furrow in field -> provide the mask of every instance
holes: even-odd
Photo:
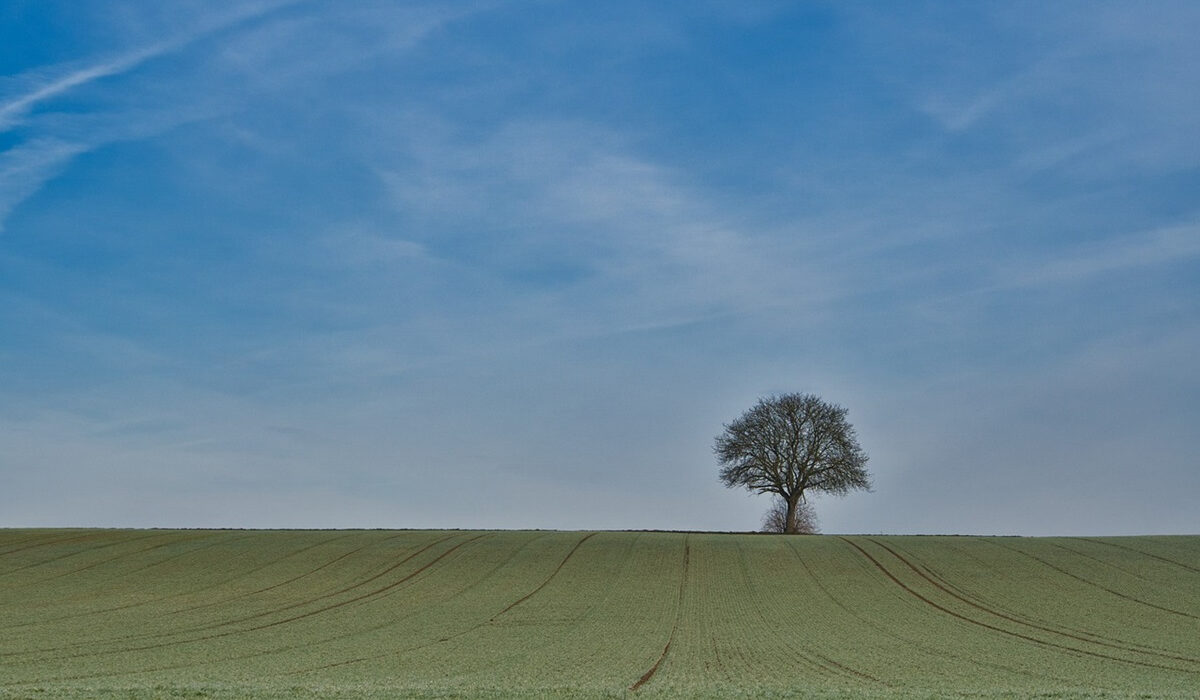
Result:
[[[1120,640],[1093,635],[1084,636],[1062,629],[1024,620],[993,607],[981,604],[959,594],[926,573],[907,558],[891,547],[873,538],[864,538],[890,553],[898,560],[919,576],[949,596],[983,612],[1019,625],[1083,642],[1131,653],[1142,654],[1194,664],[1200,663],[1199,659],[1143,649],[1124,643]]]
[[[528,600],[539,592],[554,579],[583,543],[595,535],[597,533],[593,532],[586,535],[578,541],[548,577],[535,588],[503,609],[488,621],[491,622]]]
[[[888,683],[862,670],[845,665],[814,649],[794,644],[792,635],[781,633],[764,612],[764,608],[771,609],[762,592],[751,577],[744,546],[740,541],[738,545],[739,566],[745,588],[749,592],[754,613],[760,622],[759,628],[772,631],[776,644],[790,650],[789,657],[802,660],[817,659],[809,663],[817,668],[835,676],[869,681],[876,684],[888,687]],[[790,548],[793,552],[797,551],[793,543]],[[817,581],[817,586],[823,589]],[[834,605],[840,605],[836,600]]]
[[[175,637],[182,634],[202,632],[256,619],[313,603],[346,592],[382,576],[435,545],[454,536],[447,535],[428,545],[375,576],[339,590],[255,614],[197,626],[178,628],[160,632],[138,633],[107,638],[99,641],[83,641],[76,643],[0,654],[0,658],[18,655],[61,652],[80,647],[93,646],[98,643],[127,642]],[[340,561],[345,558],[377,543],[368,543],[312,570],[281,584],[263,589],[269,590],[303,578]],[[166,612],[165,615],[170,615],[209,606],[206,605]],[[384,542],[402,536],[398,534],[388,538]],[[123,650],[116,650],[110,653],[118,653]],[[96,655],[92,653],[84,656]]]
[[[555,569],[536,587],[488,619],[459,631],[427,642],[373,655],[348,659],[311,668],[299,669],[285,675],[298,675],[347,666],[370,661],[401,655],[447,642],[464,636],[495,622],[498,618],[531,598],[554,579],[585,541],[598,533],[592,532],[582,537],[559,563]],[[344,638],[351,635],[341,635],[322,640],[321,644]],[[371,631],[395,624],[396,620],[392,620],[382,625],[364,631]]]
[[[377,543],[371,542],[342,554],[322,564],[286,580],[251,591],[200,604],[169,611],[165,614],[173,615],[230,603],[281,588],[311,576]],[[350,533],[301,548],[246,572],[233,579],[181,595],[191,595],[244,578],[306,551],[355,535],[355,533]],[[396,535],[381,541],[393,540],[400,535]]]
[[[809,649],[804,652],[813,655],[820,659],[825,663],[841,671],[844,675],[861,680],[867,680],[885,687],[891,687],[890,684],[872,675],[841,663],[823,654]]]
[[[148,552],[157,550],[167,547],[203,540],[206,536],[201,535],[177,538],[135,551],[123,553],[117,556],[93,563],[75,570],[60,573],[23,585],[28,587],[58,578],[69,576],[107,564]],[[215,540],[194,549],[178,553],[137,568],[131,568],[121,567],[120,576],[125,579],[131,579],[133,575],[151,568],[162,565],[180,558],[192,556],[195,552],[232,541],[247,539],[251,535],[243,535],[232,540]],[[29,624],[40,624],[54,620],[44,620]],[[16,625],[2,628],[9,629],[26,625]],[[86,615],[91,613],[84,613],[80,615]]]
[[[1200,620],[1200,616],[1153,603],[1113,589],[1094,581],[1080,576],[1035,555],[997,541],[987,540],[998,546],[1004,547],[1036,561],[1052,569],[1065,576],[1125,600],[1154,609],[1171,614],[1196,620]]]
[[[194,556],[197,552],[221,545],[225,545],[231,542],[243,541],[251,537],[251,534],[241,534],[228,539],[222,538],[213,538],[208,542],[192,549],[177,553],[156,561],[134,568],[123,568],[120,573],[122,578],[127,578],[151,568],[158,567],[181,558]],[[185,537],[165,544],[182,544],[205,539],[203,535],[199,537]]]
[[[1170,649],[1097,634],[1089,631],[1063,625],[1028,615],[1023,612],[999,605],[992,601],[964,589],[915,557],[910,551],[907,556],[917,564],[925,575],[931,576],[965,602],[980,607],[1000,617],[1018,622],[1025,625],[1073,638],[1119,649],[1195,663],[1200,663],[1200,659],[1192,657],[1178,656]]]
[[[156,649],[184,644],[223,638],[235,635],[258,631],[293,622],[381,595],[416,577],[455,551],[467,544],[488,536],[486,533],[468,539],[455,545],[425,564],[401,578],[383,587],[328,606],[291,617],[244,629],[229,631],[188,640],[180,640],[166,643],[93,654],[78,655],[69,658],[78,658],[106,653],[115,653]],[[124,675],[129,675],[130,671],[112,673],[109,672],[48,679],[41,682],[53,682],[91,679]],[[192,667],[194,663],[185,663],[162,668],[148,669],[140,669],[135,673],[141,673]],[[438,543],[436,542],[420,550],[424,551]],[[406,561],[417,555],[413,553]],[[450,538],[443,538],[440,542]]]
[[[333,591],[258,613],[216,623],[175,631],[171,633],[204,631],[258,619],[313,604],[354,590],[379,579],[394,571],[426,551],[456,536],[452,534],[437,539],[413,552],[376,574]],[[340,561],[371,545],[367,544],[296,578],[298,580]]]
[[[844,687],[848,682],[855,686],[864,684],[887,687],[887,683],[864,669],[858,668],[832,655],[837,647],[824,634],[838,624],[827,617],[813,599],[805,596],[802,580],[794,580],[793,560],[787,553],[796,551],[787,545],[788,541],[799,538],[772,538],[761,540],[771,544],[771,555],[760,564],[758,571],[762,573],[762,566],[781,566],[773,570],[774,580],[758,582],[752,577],[748,563],[745,539],[736,544],[741,585],[733,597],[749,604],[749,608],[735,625],[735,629],[751,629],[767,639],[760,640],[769,657],[757,670],[755,677],[766,677],[785,669],[789,672],[798,672],[797,664],[813,669],[812,675],[837,680],[832,684]],[[807,684],[825,685],[810,679],[810,673],[801,674]],[[743,668],[753,668],[751,660],[742,661]],[[745,625],[745,621],[756,618],[759,622],[751,626]],[[786,581],[786,588],[783,592],[777,587],[781,581]],[[773,588],[774,596],[768,597]]]
[[[554,677],[553,669],[572,669],[569,683],[578,677],[605,678],[603,685],[611,691],[627,689],[627,679],[646,666],[640,639],[661,639],[661,632],[669,627],[676,611],[671,608],[677,596],[679,539],[670,536],[671,547],[657,548],[669,538],[660,534],[602,534],[572,560],[574,565],[564,568],[555,584],[480,632],[480,640],[472,646],[462,645],[460,653],[481,661],[473,664],[473,673],[482,678],[491,673],[483,664],[502,669],[518,682],[522,682],[511,670],[527,667],[532,675]],[[669,582],[662,600],[659,582]],[[436,663],[436,653],[425,652],[424,657]],[[560,674],[556,682],[566,681]]]
[[[909,594],[937,610],[967,623],[987,629],[997,633],[1026,641],[1041,646],[1116,662],[1200,676],[1200,671],[1179,668],[1151,662],[1123,658],[1102,653],[1073,647],[1013,631],[972,618],[950,609],[923,595],[903,582],[866,550],[848,538],[838,537],[857,550],[889,579]]]
[[[818,659],[817,665],[823,666],[824,669],[831,669],[838,671],[840,675],[872,682],[884,687],[890,687],[889,683],[869,674],[865,671],[841,663],[812,648],[804,647],[794,647],[798,653],[800,658],[814,658]],[[768,626],[767,616],[759,609],[758,615],[764,626]],[[748,577],[746,584],[752,588]],[[745,575],[745,570],[743,566],[743,575]]]
[[[1151,553],[1129,546],[1105,540],[1092,538],[1077,538],[1087,541],[1127,551],[1173,565],[1195,573],[1200,573],[1200,568],[1172,559]]]
[[[419,568],[399,579],[380,588],[367,592],[346,600],[331,604],[325,607],[310,611],[282,620],[273,621],[244,631],[255,631],[293,622],[332,610],[338,609],[343,607],[385,594],[424,572],[460,548],[475,541],[488,536],[487,534],[481,534],[458,543]],[[373,580],[378,577],[374,577],[368,580]]]
[[[687,583],[690,553],[690,546],[688,542],[688,536],[685,535],[684,544],[684,551],[679,591],[677,598],[677,607],[675,620],[667,642],[658,658],[650,669],[645,672],[637,681],[630,686],[629,691],[636,691],[653,677],[667,656],[677,633],[684,592]]]
[[[1085,552],[1068,547],[1060,542],[1051,542],[1050,545],[1054,547],[1070,553],[1073,555],[1087,559],[1104,567],[1114,569],[1120,572],[1125,576],[1131,577],[1149,584],[1153,584],[1153,581],[1137,571],[1133,571]]]
[[[232,636],[270,628],[309,617],[378,595],[392,589],[416,576],[460,547],[486,535],[479,535],[456,545],[421,567],[400,579],[376,590],[308,612],[288,618],[246,628],[231,630],[187,639],[173,640],[150,644],[54,657],[59,660],[91,657],[159,649]],[[438,539],[406,557],[380,573],[334,592],[264,612],[202,627],[164,633],[159,636],[173,636],[190,632],[201,632],[249,621],[307,605],[356,589],[394,570],[437,545],[456,536],[452,534]]]
[[[341,539],[354,536],[354,532],[334,537],[302,547],[252,568],[240,572],[234,577],[215,582],[199,588],[172,594],[126,606],[100,611],[105,612],[144,605],[157,604],[167,600],[191,596],[224,586],[228,586],[237,581],[245,579],[274,565],[305,552]],[[305,577],[341,559],[347,554],[323,565],[280,583],[253,591],[238,594],[196,605],[164,611],[162,615],[172,615],[224,604],[277,588]],[[350,553],[358,551],[370,545],[368,544]]]
[[[31,549],[47,543],[43,541],[48,539],[53,540],[54,535],[44,533],[15,538],[2,543],[6,549],[0,551],[0,558],[10,554]]]
[[[41,536],[24,540],[18,543],[24,545],[0,553],[0,558],[14,553],[39,547],[68,542],[83,540],[95,539],[101,537],[103,533],[90,532],[75,536],[53,539],[53,535],[47,536]],[[51,537],[48,540],[42,541],[44,537]],[[26,544],[29,542],[34,542],[31,544]]]
[[[354,535],[349,533],[303,547],[240,574],[234,578],[216,582],[200,588],[127,604],[11,626],[2,629],[7,629],[80,619],[102,614],[128,610],[149,605],[155,605],[171,599],[195,595],[245,578],[287,559],[325,544]],[[57,646],[31,649],[1,655],[50,653],[107,643],[168,637],[192,631],[203,631],[195,627],[154,633],[137,633],[80,641]],[[162,615],[167,616],[227,603],[278,588],[311,575],[373,544],[369,543],[289,580],[246,593],[228,597],[189,607],[164,611]],[[204,548],[228,543],[230,539],[206,544]],[[173,559],[194,554],[197,549],[171,557]],[[164,560],[143,568],[161,565],[169,560]]]
[[[160,536],[157,533],[134,538],[125,538],[99,546],[65,553],[19,567],[0,573],[0,577],[8,576],[18,572],[50,564],[79,555],[93,553],[99,550],[122,545],[134,541]],[[102,538],[104,533],[98,533],[89,537],[71,538],[65,541],[76,541]],[[12,590],[31,585],[25,584],[5,586],[8,590]]]
[[[154,672],[168,670],[192,669],[204,666],[254,659],[322,646],[338,641],[380,630],[394,625],[401,621],[424,612],[423,610],[413,610],[407,614],[349,632],[302,643],[294,643],[239,655],[174,664],[168,667],[142,670],[138,672]],[[442,639],[437,641],[411,648],[337,663],[328,664],[318,667],[274,675],[278,676],[291,676],[309,672],[349,665],[358,662],[393,656],[398,653],[436,644],[447,639]],[[437,604],[444,605],[465,592],[461,589]],[[482,577],[486,579],[506,562],[502,562]],[[529,542],[525,542],[518,550],[528,546]],[[487,623],[481,623],[472,629],[476,629]],[[426,568],[434,563],[430,562]]]
[[[902,643],[905,647],[920,651],[932,660],[953,659],[972,666],[1001,671],[1019,676],[1041,680],[1048,680],[1062,683],[1065,680],[1045,673],[1034,673],[1022,668],[1018,668],[986,660],[977,656],[962,655],[943,648],[931,646],[912,636],[898,634],[892,629],[848,605],[825,584],[801,554],[794,540],[788,540],[793,552],[807,575],[824,595],[845,615],[856,620],[866,627],[873,630],[882,636]]]
[[[247,660],[285,653],[300,649],[323,646],[330,642],[366,633],[394,625],[399,621],[415,615],[430,612],[425,608],[411,610],[408,614],[373,626],[369,628],[312,641],[267,649],[245,654],[178,663],[167,666],[159,666],[120,673],[98,673],[76,676],[66,680],[87,680],[125,675],[173,671]],[[352,659],[348,661],[301,669],[292,672],[268,674],[274,677],[287,677],[349,665],[355,662],[392,656],[409,650],[401,649],[363,659]],[[453,593],[450,597],[438,601],[437,605],[444,606],[451,600],[462,595],[465,591],[476,587],[515,557],[515,552],[487,572],[479,581]],[[597,533],[590,533],[576,543],[564,561],[575,553],[582,541]],[[410,649],[433,646],[448,639],[442,638],[433,642],[419,645]],[[486,627],[491,620],[484,617],[486,621],[472,627],[474,628]],[[532,540],[528,540],[519,546],[516,551],[520,551],[527,547]],[[561,571],[563,567],[558,565],[555,574]],[[435,564],[436,560],[426,565],[426,568]],[[469,540],[458,545],[461,546],[473,540]],[[545,536],[539,534],[533,540]],[[462,632],[451,637],[462,636]]]
[[[679,641],[675,646],[692,652],[691,663],[695,669],[699,648],[708,648],[703,660],[704,673],[728,685],[737,685],[749,678],[759,678],[779,669],[782,661],[790,671],[802,667],[806,678],[814,676],[831,677],[839,676],[840,672],[808,655],[800,654],[789,636],[777,634],[777,628],[765,621],[761,624],[748,624],[749,620],[763,619],[762,609],[774,607],[762,599],[752,585],[745,567],[745,552],[740,542],[705,535],[697,542],[694,538],[688,587]],[[688,662],[681,654],[678,664],[685,667]],[[787,608],[776,600],[776,611]],[[735,567],[739,575],[732,575]]]
[[[11,591],[32,588],[60,578],[74,576],[99,567],[177,544],[180,541],[173,539],[168,539],[166,541],[136,550],[124,552],[68,571],[64,571],[18,585],[7,587]],[[151,536],[129,540],[127,542],[149,539]],[[186,541],[194,541],[203,537],[189,537]],[[0,629],[11,629],[17,626],[6,626]]]

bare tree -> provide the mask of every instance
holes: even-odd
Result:
[[[785,500],[777,496],[772,501],[772,505],[765,515],[761,531],[768,533],[787,533],[787,504]],[[794,531],[797,534],[819,534],[819,529],[816,513],[811,503],[803,501],[797,505],[795,516]]]
[[[785,394],[764,398],[725,428],[715,441],[714,450],[722,467],[719,474],[721,481],[728,487],[742,486],[757,493],[777,494],[785,504],[783,532],[798,533],[797,514],[807,492],[821,492],[843,495],[854,489],[870,489],[870,478],[865,466],[868,458],[859,445],[854,429],[846,420],[846,409],[809,394]]]

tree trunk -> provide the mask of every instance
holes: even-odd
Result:
[[[786,499],[787,506],[784,527],[785,534],[793,534],[797,532],[796,517],[797,513],[798,495]]]

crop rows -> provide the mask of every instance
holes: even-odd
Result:
[[[540,694],[592,696],[802,695],[824,697],[923,697],[952,694],[1006,697],[1046,693],[1066,697],[1193,697],[1200,684],[1200,537],[1086,538],[885,537],[881,536],[775,537],[724,534],[416,531],[218,531],[0,530],[0,697],[365,697]]]

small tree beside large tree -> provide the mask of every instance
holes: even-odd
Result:
[[[787,507],[787,502],[776,494],[772,499],[772,503],[764,517],[761,532],[779,534],[788,532]],[[792,524],[792,533],[797,534],[818,534],[819,530],[816,513],[811,503],[802,500],[796,507]]]
[[[846,419],[846,408],[823,401],[815,395],[794,393],[763,398],[736,420],[724,426],[724,431],[716,438],[714,450],[721,465],[720,479],[728,488],[741,486],[757,493],[776,494],[784,502],[782,532],[795,533],[804,531],[799,517],[810,493],[845,494],[854,489],[870,489],[870,477],[865,467],[868,457],[858,444],[855,430]]]

